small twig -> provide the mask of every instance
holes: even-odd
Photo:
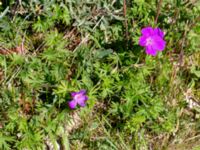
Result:
[[[125,28],[126,44],[126,47],[128,47],[128,36],[129,38],[128,31],[128,22],[126,17],[127,11],[127,5],[126,0],[124,0],[123,3],[123,12],[125,20],[124,22]]]
[[[195,18],[193,22],[190,26],[190,30],[197,25],[198,22],[200,22],[200,16],[196,18]]]
[[[25,50],[24,46],[25,38],[26,30],[25,32],[22,40],[21,47],[21,54],[24,55],[25,54]]]
[[[37,47],[38,48],[34,50],[34,54],[36,55],[37,51],[39,51],[45,44],[45,42],[43,42]]]
[[[160,14],[160,10],[162,5],[162,0],[159,0],[157,8],[156,19],[155,20],[155,24],[157,24],[158,18]]]
[[[4,55],[11,54],[13,51],[4,47],[0,45],[0,54]]]
[[[66,33],[66,35],[62,38],[65,39],[70,38],[76,29],[75,27],[68,33]]]
[[[186,141],[190,141],[200,137],[200,133],[199,135],[197,135],[188,139],[184,140]]]
[[[184,32],[182,38],[183,36],[181,43],[180,42],[181,46],[179,57],[179,66],[182,66],[184,53],[183,48],[184,44],[186,40],[186,35],[188,31],[187,28],[186,28]],[[187,22],[187,24],[188,24],[188,23]]]
[[[17,11],[18,6],[20,2],[21,1],[17,0],[14,6],[11,10],[12,15],[13,13],[13,17],[14,19]]]
[[[89,33],[85,36],[86,37],[82,39],[82,40],[74,50],[73,52],[75,52],[82,44],[86,42],[90,34]],[[99,25],[101,21],[104,17],[105,16],[102,16],[93,28],[92,31],[94,31],[98,25]]]

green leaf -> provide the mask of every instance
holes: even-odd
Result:
[[[107,56],[113,53],[113,50],[109,49],[107,50],[98,50],[94,52],[94,56],[97,58],[102,58]]]

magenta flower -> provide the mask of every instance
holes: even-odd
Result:
[[[146,54],[154,56],[156,55],[158,51],[163,51],[165,47],[166,43],[163,38],[164,38],[164,34],[161,30],[160,28],[156,28],[154,29],[151,27],[146,27],[141,30],[142,34],[142,35],[139,40],[139,45],[145,47],[146,49]]]
[[[81,90],[78,92],[72,92],[71,94],[72,100],[68,102],[68,104],[70,108],[70,109],[74,109],[77,105],[77,104],[82,107],[84,107],[86,104],[86,100],[87,102],[88,98],[86,94],[86,90]]]

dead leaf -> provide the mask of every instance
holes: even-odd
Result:
[[[23,42],[21,45],[14,48],[8,49],[2,49],[1,47],[0,52],[0,54],[5,55],[11,54],[14,53],[22,55],[24,55],[26,50],[24,47],[24,46]]]

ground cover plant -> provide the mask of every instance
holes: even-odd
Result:
[[[166,149],[195,150],[200,149],[200,1],[196,0],[102,0],[1,0],[0,5],[0,111],[0,149],[5,150],[15,149],[24,150],[41,150],[45,149],[60,150],[119,150],[156,150]]]

